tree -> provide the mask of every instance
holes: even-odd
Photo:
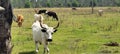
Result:
[[[120,6],[120,0],[115,0],[115,2],[116,6]]]
[[[93,0],[91,1],[90,2],[90,6],[92,9],[92,15],[94,12],[94,8],[96,5],[95,1]]]
[[[72,4],[73,7],[78,7],[79,5],[78,1],[74,0]]]
[[[95,6],[101,7],[110,6],[114,7],[115,6],[120,6],[120,0],[93,0],[93,2],[92,4],[92,0],[10,0],[12,1],[12,5],[16,8],[22,8],[26,6],[27,5],[29,4],[27,3],[28,4],[24,4],[28,1],[30,2],[30,6],[33,7],[39,7],[37,8],[42,7],[81,7],[79,6],[84,7],[91,7],[92,5],[93,3],[93,8]],[[36,1],[37,1],[37,2],[36,3]]]
[[[0,11],[0,54],[11,54],[11,53],[13,46],[11,43],[11,28],[13,13],[12,12],[12,8],[10,2],[10,0],[0,0],[0,6],[4,8],[6,10],[4,11],[5,10]]]
[[[68,2],[67,6],[70,7],[72,6],[71,2]]]
[[[26,8],[30,8],[31,6],[30,2],[28,1],[26,1],[25,4],[24,8],[25,7]]]

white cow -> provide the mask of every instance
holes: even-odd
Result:
[[[102,16],[103,12],[104,11],[100,9],[101,10],[98,10],[99,17],[100,16]]]
[[[48,46],[47,46],[49,42],[51,42],[52,41],[52,34],[57,31],[57,28],[59,27],[59,22],[58,25],[56,27],[50,27],[47,24],[43,24],[41,23],[41,16],[40,17],[38,17],[38,15],[35,14],[34,16],[36,17],[37,16],[38,18],[40,18],[40,20],[37,20],[33,23],[33,25],[32,25],[32,31],[33,31],[33,39],[35,41],[35,45],[36,45],[36,52],[38,52],[39,49],[38,45],[39,43],[44,45],[44,53],[43,54],[45,54],[47,52],[49,54],[49,49]],[[36,15],[36,16],[35,15]],[[42,22],[43,22],[43,21]]]

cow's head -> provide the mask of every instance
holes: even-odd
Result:
[[[38,10],[40,11],[36,14],[41,14],[46,12],[48,10],[42,9],[44,10]]]
[[[17,22],[19,27],[21,27],[24,20],[23,16],[21,15],[17,15]]]
[[[56,32],[58,27],[59,27],[59,21],[56,27],[49,27],[47,28],[43,27],[41,23],[40,22],[41,29],[42,27],[41,31],[43,32],[46,39],[46,41],[51,42],[52,40],[52,34]]]
[[[44,9],[40,10],[36,9],[34,9],[35,13],[40,14],[44,13],[48,10]]]

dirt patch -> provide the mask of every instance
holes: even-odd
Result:
[[[111,51],[107,50],[103,50],[99,52],[103,53],[113,53]]]
[[[103,45],[107,46],[119,46],[119,43],[115,42],[110,42]]]

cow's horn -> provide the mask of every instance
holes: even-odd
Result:
[[[43,27],[41,22],[40,20],[40,24],[41,28],[46,28],[44,27]]]
[[[56,29],[59,27],[59,21],[56,27],[53,28]]]

